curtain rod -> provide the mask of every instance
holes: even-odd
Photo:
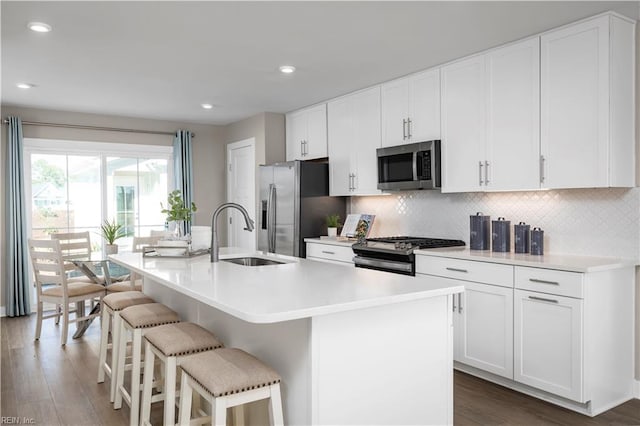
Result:
[[[26,121],[22,121],[23,126],[24,125],[67,128],[102,131],[110,131],[121,132],[136,133],[149,134],[168,135],[175,136],[175,133],[170,132],[158,131],[147,130],[129,129],[109,127],[90,126],[84,125],[61,124],[57,123],[36,122]],[[10,120],[5,119],[3,124],[8,124]],[[191,133],[191,137],[195,137],[195,133]]]

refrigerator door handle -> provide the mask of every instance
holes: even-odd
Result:
[[[274,184],[269,184],[269,191],[267,203],[267,230],[268,248],[268,252],[275,252],[275,244],[276,240],[275,238],[276,234],[275,229],[276,217],[275,219],[276,211],[276,188]]]

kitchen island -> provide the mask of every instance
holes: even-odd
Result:
[[[453,424],[453,339],[451,303],[453,295],[464,291],[464,287],[436,277],[412,277],[283,256],[249,253],[234,249],[222,249],[219,263],[210,263],[208,255],[186,259],[144,257],[139,253],[111,255],[111,260],[143,276],[145,293],[177,311],[183,320],[195,322],[212,331],[229,347],[239,347],[255,355],[276,369],[282,375],[283,407],[286,424]],[[231,263],[224,259],[253,255],[285,263],[263,266],[247,266]],[[259,422],[257,409],[266,407],[253,407],[248,416],[250,424]]]

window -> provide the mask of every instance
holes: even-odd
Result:
[[[118,240],[119,245],[129,246],[134,235],[149,235],[150,229],[163,229],[165,218],[160,212],[160,203],[165,202],[170,183],[172,148],[168,146],[113,144],[90,142],[76,142],[33,139],[25,139],[25,175],[27,203],[30,209],[29,227],[32,238],[45,238],[53,232],[75,232],[89,230],[92,234],[92,243],[94,250],[100,250],[102,241],[99,235],[99,226],[106,218],[122,225],[128,237]]]

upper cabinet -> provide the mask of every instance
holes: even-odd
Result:
[[[286,115],[286,157],[287,161],[296,160],[308,160],[327,157],[327,111],[326,104],[322,104],[316,106],[292,112]]]
[[[423,141],[440,139],[440,69],[434,69],[382,84],[382,146],[392,146]]]
[[[330,189],[330,195],[337,196],[364,195],[373,195],[382,193],[377,188],[377,162],[376,149],[381,147],[381,104],[380,85],[339,98],[328,103],[328,138]]]
[[[549,188],[610,187],[633,187],[635,182],[634,103],[634,49],[635,43],[634,22],[608,14],[541,35],[541,139],[542,187]]]

